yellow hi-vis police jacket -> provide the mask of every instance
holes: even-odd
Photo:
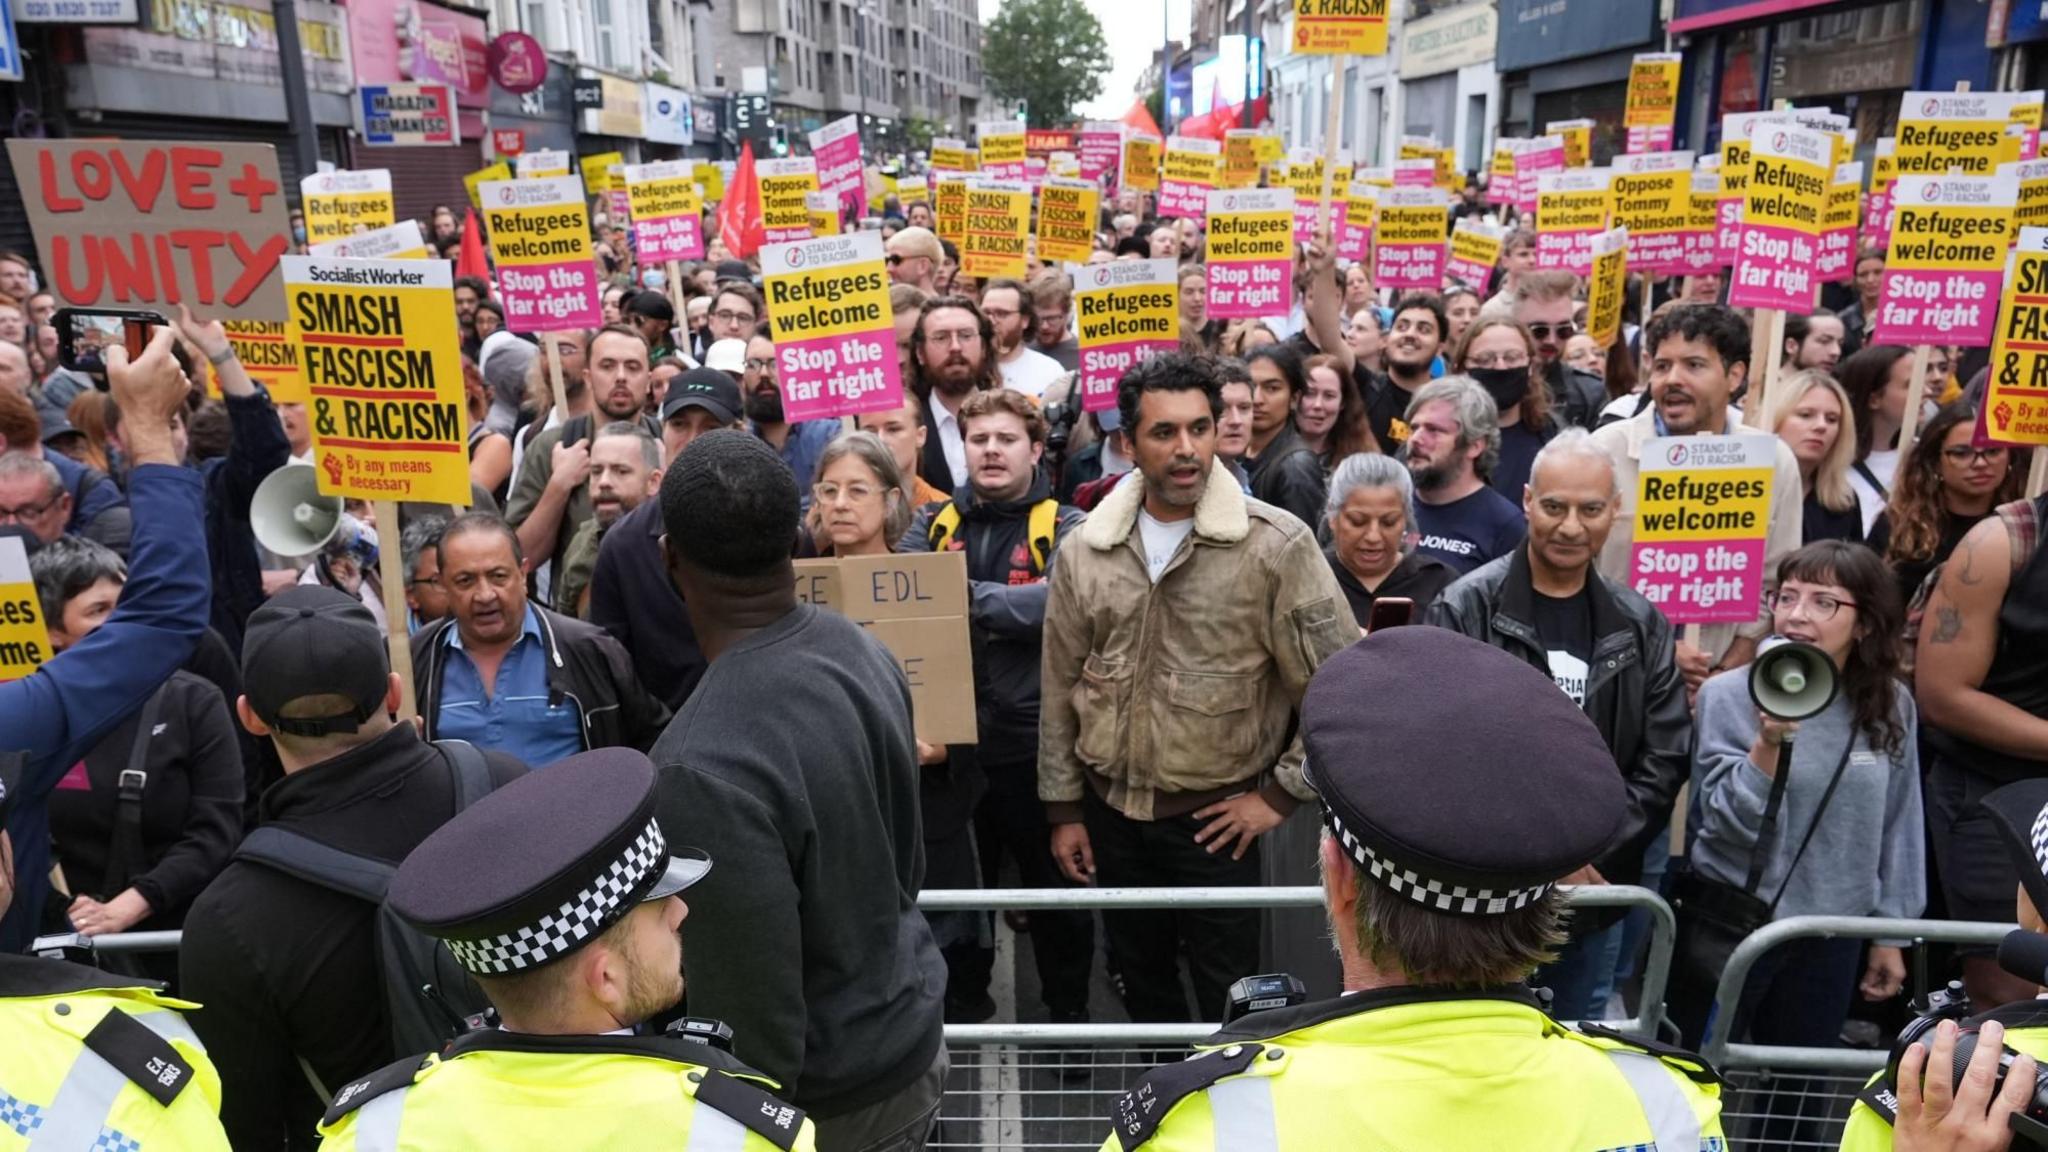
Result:
[[[1117,1103],[1104,1152],[1207,1152],[1228,1147],[1233,1152],[1506,1152],[1588,1152],[1653,1148],[1660,1152],[1723,1152],[1718,1077],[1703,1059],[1672,1048],[1648,1048],[1602,1030],[1574,1031],[1548,1018],[1524,988],[1473,992],[1400,987],[1249,1014],[1217,1033],[1191,1061],[1155,1069]]]
[[[497,1152],[686,1148],[698,1152],[814,1152],[814,1126],[799,1110],[768,1093],[775,1083],[719,1050],[670,1036],[540,1036],[481,1029],[458,1038],[439,1055],[400,1061],[342,1089],[322,1120],[323,1152],[441,1152],[457,1148],[487,1148]]]
[[[1850,1112],[1840,1147],[1845,1152],[1887,1152],[1892,1148],[1896,1098],[1886,1072],[1881,1071],[1858,1097]],[[1969,1018],[1962,1023],[1966,1028],[1997,1019],[2006,1027],[2005,1045],[2048,1064],[2048,1001],[2035,1000],[2016,1002]]]
[[[0,1152],[213,1152],[230,1147],[217,1117],[221,1093],[218,1075],[179,1010],[197,1006],[162,996],[150,982],[38,957],[0,955]]]

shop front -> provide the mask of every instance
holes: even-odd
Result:
[[[1442,146],[1456,149],[1458,167],[1467,173],[1484,168],[1491,147],[1490,128],[1494,123],[1499,81],[1493,60],[1497,34],[1496,12],[1492,0],[1481,0],[1438,10],[1403,24],[1398,68],[1403,88],[1404,134],[1434,136]]]
[[[1657,26],[1657,0],[1501,0],[1494,64],[1501,84],[1501,135],[1513,137],[1539,136],[1547,123],[1577,119],[1592,119],[1591,150],[1593,165],[1603,165],[1626,148],[1624,117],[1628,71],[1634,54],[1663,49]]]
[[[643,161],[674,159],[690,154],[690,146],[694,143],[696,107],[690,94],[669,86],[649,81],[642,85],[641,105],[643,121],[641,131]]]
[[[489,145],[485,138],[485,112],[492,102],[486,63],[489,35],[482,17],[422,0],[351,0],[348,9],[357,86],[415,83],[448,85],[456,101],[459,141],[452,143],[416,146],[368,145],[357,136],[351,143],[349,168],[390,170],[397,218],[427,220],[437,205],[460,205],[464,196],[462,177],[480,168]]]
[[[581,110],[576,154],[586,156],[615,152],[622,154],[625,163],[640,163],[642,156],[640,138],[645,126],[642,82],[585,68],[579,71],[578,78],[586,89],[594,83],[600,99],[596,106],[585,105]]]
[[[514,145],[521,151],[560,150],[573,152],[575,145],[575,118],[572,103],[573,68],[561,61],[549,60],[546,75],[539,87],[522,94],[514,94],[493,83],[490,88],[490,127],[493,141]],[[505,158],[517,153],[501,148],[486,147],[487,159]]]

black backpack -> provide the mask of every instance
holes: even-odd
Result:
[[[442,942],[417,930],[396,914],[384,900],[397,867],[384,861],[347,852],[282,827],[264,826],[251,831],[234,853],[234,859],[258,864],[330,890],[376,905],[376,947],[388,1011],[393,1051],[401,1056],[439,1051],[447,1041],[469,1029],[469,1019],[488,1010],[488,1000]],[[455,789],[456,812],[465,809],[492,790],[493,784],[483,754],[471,744],[453,739],[434,742],[449,766]]]

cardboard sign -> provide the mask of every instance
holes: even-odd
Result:
[[[545,149],[523,153],[514,160],[514,176],[519,179],[543,179],[568,176],[570,171],[570,159],[568,151]]]
[[[811,157],[785,157],[758,161],[755,165],[767,243],[780,243],[809,238],[810,232],[805,198],[808,193],[819,191],[816,161]]]
[[[2021,232],[2003,294],[1991,358],[1987,394],[1978,412],[1989,436],[2000,442],[2048,446],[2048,228],[2025,228]]]
[[[1162,165],[1162,142],[1159,137],[1143,134],[1134,134],[1126,139],[1123,147],[1121,177],[1124,187],[1145,191],[1157,191],[1160,187],[1160,176]]]
[[[1616,157],[1612,169],[1611,191],[1615,227],[1626,229],[1630,247],[1627,263],[1637,271],[1662,276],[1677,270],[1682,262],[1682,250],[1689,223],[1694,155],[1691,151],[1659,151]]]
[[[283,320],[271,321],[225,321],[223,327],[236,357],[252,380],[262,385],[276,402],[304,402],[307,397],[299,370],[298,349]],[[210,394],[219,394],[218,372],[210,371]],[[416,235],[418,223],[410,222]]]
[[[1049,179],[1041,188],[1038,221],[1037,259],[1044,261],[1083,264],[1087,262],[1094,248],[1094,231],[1099,215],[1101,193],[1099,185],[1085,180]]]
[[[979,122],[976,126],[976,141],[980,156],[980,170],[995,179],[1024,179],[1027,174],[1025,163],[1027,158],[1026,135],[1022,122],[1012,119]]]
[[[929,156],[933,170],[965,173],[975,171],[977,166],[975,157],[963,140],[952,138],[934,138]]]
[[[1162,216],[1185,217],[1203,221],[1209,191],[1215,188],[1220,177],[1221,143],[1208,139],[1174,136],[1167,143],[1158,198],[1158,213]]]
[[[1754,129],[1750,148],[1751,164],[1743,207],[1741,239],[1730,280],[1728,303],[1736,307],[1772,308],[1809,313],[1815,306],[1819,285],[1814,269],[1828,184],[1832,175],[1832,141],[1823,133],[1784,123],[1760,123]]]
[[[1444,271],[1449,206],[1442,191],[1434,188],[1397,188],[1380,190],[1377,207],[1374,280],[1378,286],[1398,291],[1414,289],[1434,291],[1441,287]]]
[[[1385,189],[1365,181],[1353,180],[1341,208],[1333,204],[1333,218],[1336,234],[1337,252],[1340,259],[1359,261],[1366,259],[1371,246],[1377,222],[1380,196]]]
[[[1823,214],[1822,231],[1816,270],[1822,282],[1846,282],[1853,278],[1853,263],[1860,216],[1863,166],[1860,161],[1837,165],[1830,184]]]
[[[1588,279],[1587,334],[1602,347],[1608,347],[1619,337],[1626,294],[1627,253],[1630,246],[1630,236],[1625,228],[1615,228],[1594,237],[1591,245],[1592,267]]]
[[[963,176],[941,177],[934,184],[934,232],[940,239],[952,242],[957,248],[964,242],[966,226],[967,177]]]
[[[1297,55],[1320,54],[1385,55],[1388,49],[1388,0],[1291,0],[1294,22],[1291,51]]]
[[[1221,319],[1286,315],[1292,304],[1293,192],[1283,189],[1212,190],[1207,203],[1208,225],[1206,233],[1207,315]]]
[[[1986,177],[1948,176],[1901,176],[1896,183],[1891,234],[1875,327],[1874,339],[1884,343],[1983,346],[1991,343],[2007,253],[2013,234],[2018,183],[2012,172]]]
[[[1026,184],[974,177],[967,181],[965,240],[960,246],[960,271],[973,277],[1008,277],[1021,279],[1028,274],[1027,242],[1031,213],[1031,187]]]
[[[292,241],[275,153],[270,145],[183,141],[141,142],[15,138],[6,142],[47,285],[63,303],[74,307],[149,309],[174,316],[181,300],[199,314],[221,319],[277,320],[284,315],[284,294],[275,261],[291,249]]]
[[[1564,142],[1567,168],[1589,167],[1591,160],[1591,132],[1596,122],[1590,119],[1547,122],[1543,128],[1544,135],[1557,137]]]
[[[1678,625],[1754,621],[1763,597],[1765,539],[1768,530],[1775,457],[1775,437],[1753,436],[1666,437],[1649,440],[1641,450],[1634,536],[1629,569],[1630,585]]]
[[[1635,55],[1629,72],[1624,123],[1629,130],[1628,151],[1659,151],[1669,147],[1679,97],[1682,55],[1678,53],[1648,53]]]
[[[486,231],[496,265],[506,328],[517,334],[602,326],[601,287],[591,243],[588,211],[579,180],[573,176],[488,183],[482,185]]]
[[[1083,124],[1077,143],[1078,160],[1081,179],[1107,187],[1113,194],[1119,186],[1123,138],[1123,124],[1112,121],[1088,121]]]
[[[15,680],[34,673],[53,653],[41,612],[41,603],[28,562],[25,544],[20,538],[0,536],[0,682]]]
[[[835,213],[842,217],[849,215],[856,218],[867,213],[867,200],[858,115],[848,115],[808,134],[818,174],[819,191],[833,195],[843,206]]]
[[[862,232],[765,246],[760,257],[786,418],[791,422],[894,409],[902,404],[902,382],[896,351],[883,242],[878,232]]]
[[[1990,176],[1999,163],[2017,160],[2016,147],[2010,157],[2004,126],[2011,122],[2014,107],[2025,102],[2021,94],[2009,92],[1908,92],[1903,95],[1895,140],[1896,170],[1899,176],[1960,174]]]
[[[965,553],[949,551],[795,561],[797,599],[838,612],[864,627],[895,656],[910,685],[914,728],[918,739],[934,745],[974,744],[978,739],[971,647],[967,614],[968,590]]]
[[[1699,275],[1725,267],[1720,252],[1718,229],[1721,177],[1718,167],[1697,169],[1692,173],[1686,232],[1682,238],[1679,265],[1673,270],[1679,275]]]
[[[834,193],[820,191],[807,193],[805,197],[806,213],[810,235],[814,237],[840,235],[843,231],[840,214],[841,202]]]
[[[372,231],[354,233],[335,240],[309,246],[309,254],[315,256],[348,259],[426,259],[431,255],[416,220],[409,219],[394,225]]]
[[[286,256],[281,262],[288,296],[287,323],[299,350],[310,406],[308,413],[320,493],[361,499],[434,502],[467,507],[471,498],[467,451],[467,425],[460,334],[450,303],[452,268],[446,261],[366,261]]]
[[[657,265],[667,261],[701,259],[706,252],[702,224],[703,201],[696,180],[695,166],[687,161],[670,161],[624,166],[623,173],[637,260],[644,265]]]
[[[309,175],[301,181],[302,207],[309,244],[322,243],[358,232],[388,227],[397,222],[388,169],[334,171]]]
[[[455,94],[448,84],[392,83],[357,88],[355,106],[357,131],[365,144],[381,146],[441,146],[459,143],[462,137]]]
[[[1538,268],[1565,270],[1584,277],[1591,270],[1591,238],[1607,229],[1612,201],[1610,168],[1585,168],[1547,173],[1538,180],[1537,237],[1536,255]]]
[[[1155,355],[1176,350],[1179,344],[1178,261],[1167,259],[1122,261],[1090,265],[1076,272],[1074,289],[1080,361],[1079,376],[1083,410],[1100,411],[1117,406],[1117,385],[1127,370]]]
[[[472,209],[482,212],[481,185],[487,182],[512,180],[514,176],[511,166],[500,160],[485,168],[464,176],[463,181]]]
[[[1519,143],[1514,153],[1517,208],[1524,213],[1536,211],[1539,182],[1543,174],[1565,170],[1565,153],[1562,140],[1554,137],[1543,137]]]
[[[1507,228],[1468,217],[1456,222],[1451,234],[1449,255],[1445,268],[1445,286],[1461,284],[1483,294],[1500,259]]]

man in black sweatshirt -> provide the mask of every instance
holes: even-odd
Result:
[[[668,564],[710,667],[651,753],[661,775],[658,817],[666,836],[704,848],[720,865],[695,888],[683,930],[690,1013],[724,1020],[733,1030],[735,1056],[779,1082],[781,1094],[813,1117],[823,1152],[921,1148],[937,1110],[947,1064],[941,1033],[946,967],[916,901],[925,870],[918,804],[918,769],[908,684],[894,656],[846,617],[797,602],[789,548],[800,518],[797,484],[774,450],[746,432],[721,430],[698,437],[670,464],[660,492]]]

